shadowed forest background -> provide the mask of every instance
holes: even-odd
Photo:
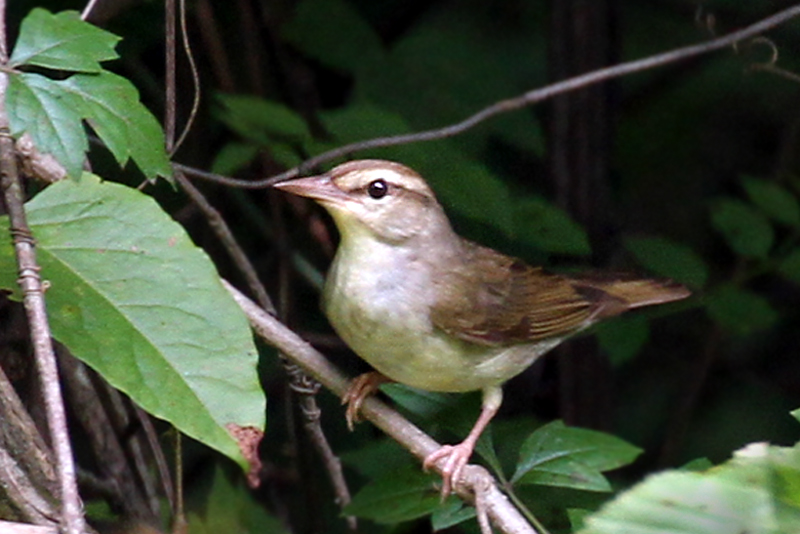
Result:
[[[689,301],[624,316],[559,347],[505,387],[505,402],[491,432],[501,465],[513,466],[520,442],[537,427],[552,420],[610,433],[644,450],[635,462],[609,475],[614,490],[624,489],[657,469],[725,462],[737,448],[760,440],[789,447],[797,441],[800,428],[789,412],[800,407],[800,80],[781,73],[800,73],[800,19],[770,30],[764,39],[589,87],[491,119],[453,138],[358,152],[351,157],[393,159],[414,168],[428,180],[461,235],[538,265],[566,271],[595,268],[672,277],[693,289]],[[324,150],[373,137],[416,132],[455,123],[490,104],[578,74],[699,42],[750,24],[787,6],[790,2],[586,1],[237,0],[229,2],[193,1],[187,5],[189,38],[199,74],[201,97],[195,123],[171,161],[243,179],[260,179],[283,171]],[[242,531],[345,532],[347,528],[302,426],[302,418],[274,349],[260,344],[259,374],[268,399],[260,488],[250,493],[232,462],[189,439],[184,441],[183,476],[192,532]],[[232,228],[285,321],[352,376],[367,369],[334,335],[318,308],[320,284],[338,239],[329,218],[314,204],[267,189],[247,190],[194,180]],[[161,2],[101,1],[90,21],[124,38],[117,47],[120,58],[105,67],[133,81],[147,107],[161,120],[165,106],[164,19]],[[341,455],[352,492],[381,479],[399,481],[420,467],[367,422],[348,433],[338,399],[321,391],[322,426],[335,452]],[[477,413],[478,395],[435,397],[399,391],[392,393],[417,424],[446,442],[456,442]],[[162,181],[144,187],[213,259],[221,276],[244,288],[243,280],[198,209],[181,192]],[[36,405],[20,307],[0,299],[0,362],[23,398]],[[612,494],[528,485],[519,492],[553,533],[570,531],[567,508],[595,509]],[[429,523],[410,514],[393,519],[384,509],[371,515],[367,504],[361,531],[426,532]],[[109,153],[94,143],[90,155],[93,171],[107,180],[137,186],[144,180],[133,164],[121,171]],[[103,457],[82,447],[88,431],[74,420],[81,400],[68,398],[77,458],[86,479],[101,478]],[[83,494],[90,513],[112,524],[122,516],[152,518],[99,493],[97,500]],[[178,129],[191,113],[194,87],[184,52],[178,52]],[[54,11],[84,8],[79,3],[17,1],[8,5],[7,22],[13,42],[21,19],[36,5]],[[173,446],[166,424],[155,421],[164,447]],[[451,527],[453,532],[473,532],[469,522]]]

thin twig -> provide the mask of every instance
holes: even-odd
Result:
[[[188,134],[197,115],[200,103],[200,83],[199,74],[189,41],[189,37],[186,20],[186,4],[185,0],[180,0],[180,23],[182,43],[187,59],[192,77],[193,87],[193,94],[192,107],[186,123],[178,139],[170,150],[170,155],[179,149]]]
[[[168,153],[172,153],[175,142],[177,106],[176,57],[176,39],[175,33],[176,27],[175,0],[165,0],[165,114],[164,125],[166,149]]]
[[[186,173],[199,178],[211,180],[230,186],[254,189],[268,187],[275,183],[297,176],[325,163],[358,151],[447,138],[460,134],[497,115],[532,105],[559,95],[612,79],[685,60],[728,47],[784,23],[800,14],[800,5],[795,5],[742,29],[705,42],[680,48],[660,54],[594,71],[527,92],[516,97],[496,102],[459,122],[445,127],[409,134],[381,137],[342,146],[309,159],[298,166],[265,179],[254,181],[241,180],[196,170],[183,166],[179,167]]]
[[[82,534],[86,527],[76,481],[75,470],[58,372],[45,305],[44,292],[35,253],[34,240],[27,223],[23,202],[22,186],[19,178],[13,140],[8,129],[8,119],[5,108],[5,100],[8,74],[0,74],[0,169],[2,185],[19,272],[18,283],[22,289],[24,306],[27,314],[37,368],[41,382],[51,442],[56,457],[62,509],[62,527],[67,534]],[[5,4],[0,0],[0,19],[5,15]],[[6,36],[0,31],[0,41],[5,42]],[[0,61],[5,62],[8,58],[2,57]]]
[[[236,240],[235,236],[221,215],[208,201],[205,197],[185,176],[180,170],[175,169],[174,176],[177,182],[200,209],[208,220],[209,225],[216,235],[245,279],[260,305],[273,313],[274,309],[272,302],[258,276],[255,268]]]
[[[340,397],[347,391],[349,381],[343,374],[310,345],[228,283],[224,282],[225,286],[243,310],[257,334],[299,365],[309,375]],[[536,532],[500,490],[487,470],[477,465],[468,465],[455,487],[458,495],[469,502],[479,491],[483,499],[482,504],[494,525],[504,533],[525,534],[535,534]],[[360,414],[370,421],[418,458],[422,460],[441,447],[436,441],[412,424],[396,411],[374,397],[365,398]],[[435,466],[438,471],[444,466],[443,460]]]

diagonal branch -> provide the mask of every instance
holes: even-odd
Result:
[[[322,355],[274,317],[266,312],[228,283],[222,282],[243,310],[257,334],[301,367],[304,371],[338,396],[344,396],[349,380]],[[455,489],[460,497],[468,501],[475,501],[488,516],[499,530],[508,534],[537,534],[534,530],[499,489],[496,482],[484,468],[470,464]],[[360,413],[367,419],[421,460],[440,447],[438,443],[384,403],[373,397],[364,400]],[[440,471],[443,461],[435,466]]]
[[[268,187],[275,183],[301,175],[321,164],[364,150],[448,138],[462,133],[495,116],[539,103],[554,97],[605,81],[667,65],[736,45],[741,41],[755,37],[800,15],[800,3],[742,29],[717,38],[694,45],[683,47],[645,58],[597,70],[530,91],[516,97],[499,101],[452,125],[416,133],[381,137],[345,145],[310,158],[298,166],[277,175],[256,181],[240,180],[176,164],[175,167],[193,176],[235,187],[254,189]]]

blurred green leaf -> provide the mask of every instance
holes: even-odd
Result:
[[[766,299],[761,296],[747,290],[730,285],[724,285],[710,295],[707,302],[708,313],[716,322],[726,329],[740,335],[748,335],[769,328],[777,321],[779,316]]]
[[[258,149],[255,145],[248,143],[230,142],[223,146],[217,153],[211,166],[211,172],[226,175],[231,175],[251,163],[258,154]]]
[[[648,319],[641,315],[631,315],[617,318],[597,325],[595,329],[601,348],[609,355],[612,365],[617,366],[629,361],[635,357],[648,340],[650,332]]]
[[[219,94],[216,99],[223,105],[218,112],[219,119],[244,138],[264,146],[269,146],[275,139],[284,140],[293,140],[299,143],[309,140],[311,135],[305,122],[299,114],[283,104],[259,97],[243,95]]]
[[[434,510],[431,519],[432,528],[434,532],[446,529],[473,518],[477,515],[474,507],[466,505],[462,500],[451,498]]]
[[[533,197],[518,201],[514,206],[514,224],[517,236],[522,240],[546,252],[554,254],[567,254],[579,256],[588,256],[591,252],[588,237],[584,229],[565,212],[543,198]]]
[[[737,254],[747,257],[766,258],[772,246],[774,237],[772,226],[762,214],[738,199],[724,198],[718,200],[711,205],[711,217],[714,228],[724,236],[728,244]]]
[[[48,283],[47,302],[53,336],[69,348],[71,352],[154,416],[168,421],[184,433],[230,457],[246,468],[248,464],[231,431],[240,426],[254,430],[254,438],[263,430],[265,401],[256,370],[258,356],[247,320],[224,287],[207,255],[193,244],[183,228],[166,215],[152,198],[132,188],[99,180],[95,175],[85,174],[78,180],[65,180],[51,185],[25,205],[29,223],[37,241],[37,258]],[[16,289],[13,249],[8,242],[0,248],[0,287]],[[0,232],[8,233],[8,218],[0,218]]]
[[[586,519],[586,526],[579,534],[619,534],[647,532],[694,534],[746,533],[753,534],[787,534],[796,532],[800,519],[800,452],[797,446],[793,448],[772,447],[762,443],[755,443],[739,451],[732,460],[721,466],[703,473],[676,471],[653,475],[605,506],[597,513]]]
[[[304,0],[298,4],[291,19],[281,27],[283,36],[304,53],[329,67],[347,72],[353,72],[379,61],[383,55],[383,45],[378,35],[351,3],[340,0]]]
[[[521,484],[537,484],[559,486],[592,491],[610,491],[611,487],[601,472],[625,465],[632,461],[641,453],[640,449],[614,436],[597,431],[566,426],[560,421],[554,421],[536,430],[524,443],[520,452],[520,460],[511,482]]]
[[[118,56],[114,49],[121,38],[94,25],[81,20],[78,11],[66,11],[55,14],[37,7],[30,12],[21,23],[19,36],[16,42],[9,61],[9,67],[16,68],[23,65],[33,65],[51,69],[92,73],[101,71],[100,62],[116,59]]]
[[[592,512],[591,510],[570,508],[566,510],[567,512],[572,531],[577,531],[584,526],[586,517],[588,517]]]
[[[800,421],[800,408],[796,409],[791,412],[792,417],[793,417],[799,421]]]
[[[786,257],[781,260],[778,267],[778,271],[786,278],[796,283],[800,284],[800,248],[796,248],[789,253]]]
[[[775,182],[751,177],[743,177],[741,182],[750,200],[771,218],[781,223],[792,226],[800,226],[800,206],[795,196]]]
[[[433,485],[439,476],[422,472],[419,467],[414,466],[397,470],[375,479],[362,488],[353,498],[350,504],[345,507],[343,513],[369,519],[382,524],[395,524],[429,515],[440,505],[440,495]]]
[[[211,487],[202,506],[190,510],[188,515],[189,531],[193,534],[216,534],[220,533],[251,534],[282,534],[287,532],[278,519],[267,512],[264,506],[255,499],[252,492],[247,489],[240,481],[236,483],[232,482],[221,467],[216,466],[213,471],[213,478]]]
[[[624,240],[625,247],[631,252],[639,263],[653,273],[671,278],[688,286],[697,289],[704,286],[708,277],[708,268],[704,260],[686,245],[660,237],[642,237],[638,238],[628,238]]]
[[[380,438],[354,450],[343,452],[339,456],[344,464],[364,476],[370,479],[378,478],[388,473],[412,467],[419,469],[419,465],[413,458],[408,451],[402,448],[396,441],[386,438]]]
[[[398,383],[390,383],[381,386],[381,390],[396,403],[409,412],[416,415],[427,419],[447,408],[453,405],[455,401],[453,395],[442,393],[428,391],[415,388]]]

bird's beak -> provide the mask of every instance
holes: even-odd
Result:
[[[330,175],[324,174],[321,175],[299,178],[278,183],[272,187],[300,196],[310,198],[317,201],[340,204],[348,199],[348,195],[335,185]]]

